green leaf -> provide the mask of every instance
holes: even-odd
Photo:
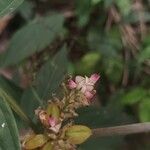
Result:
[[[29,124],[31,124],[30,120],[29,119],[26,115],[22,110],[21,108],[13,98],[14,97],[12,97],[6,93],[3,89],[0,88],[0,97],[1,97],[6,100],[9,105],[14,111],[15,112],[21,117],[19,118],[21,118]]]
[[[58,14],[53,14],[53,15],[45,17],[38,18],[35,20],[31,22],[22,28],[14,34],[11,40],[8,48],[6,52],[2,58],[3,58],[1,61],[1,67],[4,67],[17,64],[26,58],[30,56],[36,52],[38,52],[42,50],[48,46],[56,37],[62,33],[63,27],[64,18],[62,15]]]
[[[81,27],[85,26],[88,22],[90,18],[90,14],[92,9],[91,10],[92,6],[91,8],[92,5],[91,0],[83,0],[79,1],[76,1],[76,12],[78,19],[78,25]]]
[[[95,70],[96,64],[100,61],[101,57],[101,54],[98,52],[90,52],[88,53],[82,57],[80,61],[77,62],[75,67],[77,74],[83,75],[87,74],[85,75],[92,74]]]
[[[0,17],[1,17],[14,11],[24,0],[0,0]]]
[[[20,99],[22,95],[23,90],[19,87],[14,84],[14,83],[2,76],[0,76],[0,88],[3,89],[6,93],[10,93],[8,94],[10,95],[19,103],[20,103]]]
[[[136,103],[142,100],[146,97],[147,93],[148,92],[144,89],[139,87],[137,88],[135,88],[133,89],[123,96],[122,100],[123,104],[131,105]]]
[[[116,3],[119,8],[121,13],[124,15],[128,15],[130,13],[131,9],[131,5],[132,5],[130,0],[116,0]]]
[[[92,106],[88,108],[80,109],[79,112],[79,117],[75,118],[75,123],[78,124],[82,124],[87,126],[91,128],[96,128],[110,126],[114,126],[124,124],[130,123],[132,122],[132,118],[131,118],[121,110],[123,109],[121,105],[122,104],[117,104],[117,103],[113,101],[112,103],[105,107],[92,107]]]
[[[139,116],[141,121],[144,122],[149,122],[150,120],[150,98],[148,97],[144,99],[145,100],[141,102],[139,106]]]
[[[34,9],[34,3],[33,3],[30,1],[25,1],[17,8],[19,9],[17,9],[20,14],[23,18],[27,20],[31,19],[32,15],[33,17]]]
[[[35,115],[34,114],[34,110],[39,107],[41,100],[40,98],[40,103],[38,100],[36,96],[33,91],[35,89],[31,88],[27,88],[29,89],[25,90],[22,96],[21,101],[21,106],[23,109],[28,115],[29,117],[33,119]]]
[[[19,142],[19,139],[18,132],[14,116],[13,115],[11,110],[6,102],[5,98],[0,96],[0,149],[5,150],[21,150]]]
[[[56,90],[60,85],[63,79],[64,79],[64,75],[66,74],[67,70],[67,53],[65,45],[55,56],[53,59],[48,61],[41,69],[37,75],[37,77],[35,81],[36,89],[35,87],[37,94],[38,92],[39,97],[43,100],[43,99],[45,100],[51,97],[52,95],[52,93],[56,92]]]
[[[138,56],[138,60],[141,64],[142,63],[147,60],[150,60],[150,46],[146,47],[145,49],[141,50]]]
[[[64,78],[65,73],[66,75],[67,67],[67,52],[65,47],[63,47],[54,57],[52,60],[50,60],[43,65],[43,66],[37,75],[37,76],[34,83],[35,87],[33,89],[33,87],[26,90],[23,94],[21,101],[21,105],[22,107],[28,115],[32,118],[34,117],[34,111],[37,107],[43,103],[42,100],[47,100],[51,97],[53,92],[57,92],[56,91]]]
[[[124,143],[123,138],[118,136],[119,137],[112,137],[96,138],[90,138],[89,140],[82,144],[81,145],[78,150],[119,150],[120,148],[123,144]]]

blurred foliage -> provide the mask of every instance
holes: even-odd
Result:
[[[52,95],[60,91],[60,84],[67,74],[78,75],[89,75],[94,72],[100,73],[101,80],[97,88],[97,96],[93,107],[83,110],[79,110],[81,116],[75,121],[88,125],[92,128],[117,125],[135,122],[146,122],[150,121],[150,65],[150,24],[150,1],[146,0],[142,1],[138,0],[135,1],[129,0],[65,0],[61,1],[57,0],[27,0],[23,2],[23,0],[0,0],[0,23],[2,16],[12,14],[11,18],[3,32],[0,32],[0,46],[5,38],[7,39],[8,43],[3,53],[0,54],[0,64],[1,70],[6,69],[12,69],[11,77],[7,78],[2,75],[0,77],[0,87],[8,96],[12,104],[18,104],[13,106],[19,110],[19,114],[26,113],[35,125],[37,122],[34,116],[34,110],[40,105],[44,105],[46,100],[51,98]],[[81,150],[87,149],[101,150],[123,149],[124,143],[128,145],[126,149],[131,149],[130,144],[125,137],[109,137],[111,138],[90,139],[78,148]],[[13,145],[12,135],[15,136],[14,140],[18,140],[17,137],[16,126],[11,112],[7,104],[0,100],[0,110],[2,110],[0,117],[2,122],[0,124],[5,121],[3,109],[7,109],[8,117],[8,121],[13,121],[13,126],[8,126],[6,133],[0,132],[0,137],[4,143],[2,149],[10,150],[19,148],[18,145]],[[18,119],[18,115],[14,114],[19,129],[21,132],[25,124]],[[143,144],[140,148],[135,144],[133,149],[141,150],[141,147],[149,149],[149,142]],[[9,137],[8,143],[5,143],[5,137]],[[137,145],[141,138],[137,139]],[[11,148],[5,147],[9,145]]]

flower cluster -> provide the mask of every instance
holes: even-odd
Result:
[[[87,99],[92,99],[96,92],[94,89],[94,86],[99,79],[101,77],[97,74],[94,74],[89,77],[91,78],[86,77],[88,76],[83,77],[81,76],[77,76],[75,77],[75,81],[71,79],[69,81],[69,88],[71,89],[75,89],[79,90],[84,94]]]
[[[98,74],[94,74],[89,77],[76,76],[75,79],[70,79],[66,81],[61,85],[63,85],[63,89],[64,95],[62,98],[53,97],[53,99],[49,101],[46,108],[43,108],[39,107],[36,111],[35,109],[35,113],[43,129],[43,132],[39,134],[31,133],[28,137],[27,136],[23,142],[23,149],[28,150],[33,150],[37,149],[42,150],[60,150],[64,149],[71,150],[76,150],[76,145],[79,144],[83,143],[87,138],[89,138],[92,133],[90,129],[88,127],[81,125],[74,125],[70,119],[77,116],[76,109],[80,108],[81,107],[89,105],[92,99],[96,92],[94,88],[95,84],[99,80],[100,76]]]

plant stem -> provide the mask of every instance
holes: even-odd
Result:
[[[147,123],[139,123],[124,125],[119,126],[111,127],[100,128],[92,129],[92,133],[93,133],[92,137],[103,137],[108,136],[121,135],[125,135],[139,133],[145,132],[146,133],[150,132],[150,122],[145,122]]]

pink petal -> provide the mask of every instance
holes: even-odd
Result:
[[[96,93],[94,93],[87,91],[84,93],[86,98],[88,99],[92,99],[95,94]]]
[[[76,88],[77,85],[73,80],[69,80],[68,85],[70,89],[72,89]]]
[[[91,91],[95,88],[94,87],[93,85],[86,85],[86,91]]]
[[[56,133],[58,133],[60,128],[61,128],[61,123],[58,124],[54,127],[48,128],[50,129]]]
[[[95,84],[99,79],[100,77],[100,75],[95,73],[96,74],[92,74],[90,78],[91,82]]]
[[[80,83],[85,80],[85,78],[81,76],[76,76],[75,79],[75,81],[77,84]]]
[[[56,125],[57,120],[53,117],[49,117],[49,120],[48,121],[50,126],[53,127]]]

